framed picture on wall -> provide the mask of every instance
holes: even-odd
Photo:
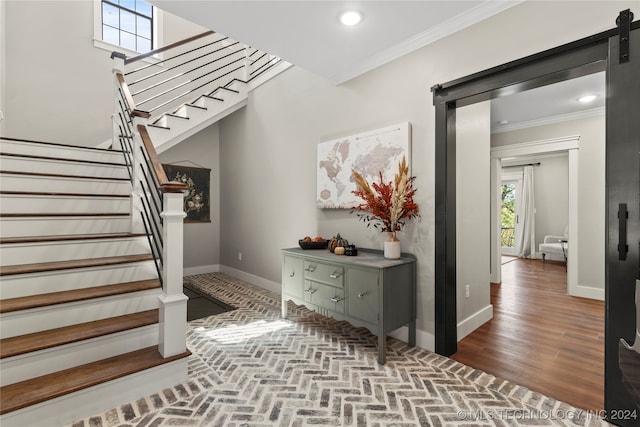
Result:
[[[351,192],[357,188],[352,175],[352,169],[356,170],[368,181],[378,181],[379,172],[383,174],[383,179],[387,182],[393,180],[398,167],[398,163],[405,157],[408,164],[411,165],[411,125],[408,121],[395,125],[373,130],[359,134],[338,138],[318,144],[317,153],[317,182],[316,205],[320,208],[327,208],[350,209],[359,203],[359,199]]]
[[[184,183],[188,189],[184,196],[184,210],[187,215],[184,220],[185,223],[204,222],[211,222],[210,215],[210,169],[163,164],[163,167],[169,181],[174,181]]]

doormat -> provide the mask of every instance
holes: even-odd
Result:
[[[237,309],[236,308],[212,297],[192,287],[188,282],[183,282],[183,293],[189,298],[187,304],[187,321],[191,321],[226,312]]]

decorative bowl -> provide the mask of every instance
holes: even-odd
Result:
[[[307,241],[299,240],[298,242],[300,247],[303,249],[326,249],[328,244],[328,240],[318,241]]]

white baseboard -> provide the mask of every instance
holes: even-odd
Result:
[[[604,289],[590,287],[582,285],[578,285],[576,288],[575,293],[569,294],[572,296],[585,298],[598,300],[603,301],[605,300],[605,294]]]
[[[457,326],[457,340],[458,342],[485,323],[493,318],[493,306],[490,304],[484,308],[460,322]]]
[[[184,268],[183,271],[183,275],[186,276],[202,274],[220,272],[221,268],[219,264],[215,264],[213,265],[208,265],[192,267]]]
[[[420,348],[426,349],[431,351],[435,351],[435,336],[431,333],[416,329],[416,346]],[[388,334],[390,336],[404,342],[408,342],[408,326],[404,326]]]
[[[220,272],[224,273],[255,285],[262,288],[273,292],[280,295],[282,286],[281,283],[274,282],[270,280],[239,270],[224,265],[220,267]]]

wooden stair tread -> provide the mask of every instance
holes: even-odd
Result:
[[[79,179],[96,180],[119,181],[130,181],[130,178],[110,177],[105,177],[86,175],[57,174],[47,173],[32,172],[20,171],[4,170],[0,170],[0,174],[6,174],[17,175],[30,176],[47,177],[60,178]]]
[[[20,265],[4,266],[0,267],[0,276],[43,272],[50,271],[91,267],[95,267],[138,262],[152,260],[153,258],[151,254],[138,254],[136,255],[118,256],[112,257],[94,258],[75,260],[62,261],[39,263]]]
[[[146,233],[100,233],[98,234],[88,234],[66,235],[56,235],[34,236],[12,237],[0,238],[0,244],[25,243],[45,242],[64,241],[87,240],[110,239],[114,239],[138,237],[146,236]]]
[[[120,355],[98,361],[9,385],[0,388],[0,415],[33,405],[90,387],[184,358],[190,355],[189,351],[165,358],[158,352],[157,346],[151,347]]]
[[[0,313],[6,313],[35,308],[86,300],[142,291],[160,288],[161,286],[159,279],[144,280],[107,285],[41,294],[0,300]]]
[[[158,323],[159,311],[156,309],[87,322],[69,326],[52,329],[14,337],[7,338],[0,340],[0,359],[6,358],[89,339],[137,328]]]
[[[56,192],[25,191],[14,191],[8,190],[6,191],[0,191],[0,195],[15,195],[38,196],[68,197],[69,197],[108,198],[126,198],[130,197],[130,194],[108,194],[86,193],[78,193]]]

